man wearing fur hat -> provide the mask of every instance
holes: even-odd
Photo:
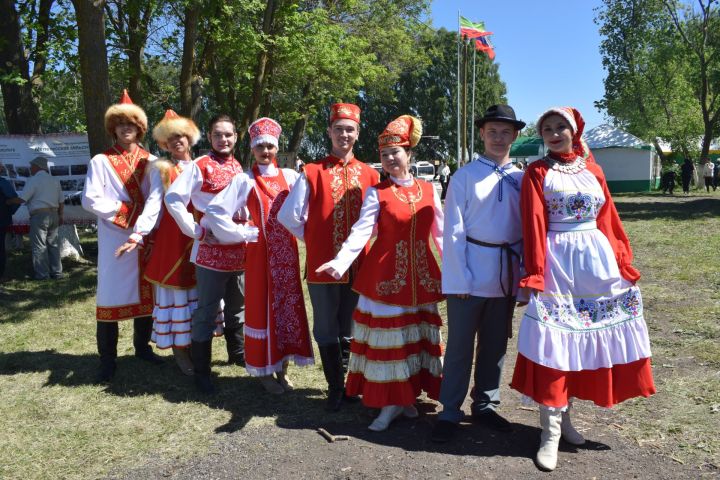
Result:
[[[198,296],[196,286],[195,266],[189,261],[193,239],[183,234],[173,217],[168,213],[162,198],[153,196],[153,200],[161,204],[160,220],[153,235],[153,244],[144,272],[144,278],[154,285],[153,331],[151,340],[161,349],[171,348],[180,370],[187,375],[194,375],[190,354],[191,334],[191,314],[197,307]],[[200,131],[191,119],[180,116],[172,110],[167,110],[164,117],[153,129],[153,137],[161,148],[169,153],[169,158],[156,160],[151,175],[159,174],[162,181],[163,196],[182,171],[190,167],[192,160],[192,146],[196,144],[200,137]],[[117,252],[118,256],[133,250],[149,232],[134,232]],[[221,336],[223,318],[221,312],[217,316],[215,334]],[[192,213],[192,207],[188,206],[188,212]]]
[[[133,343],[136,357],[152,363],[162,363],[161,359],[153,353],[149,343],[151,337],[153,301],[151,285],[142,278],[142,259],[137,249],[116,258],[116,251],[126,242],[129,233],[138,233],[137,242],[142,243],[142,233],[151,231],[155,226],[160,210],[162,191],[159,175],[150,175],[151,163],[156,159],[139,145],[147,130],[147,119],[144,111],[132,102],[125,90],[120,102],[109,107],[105,114],[105,129],[116,142],[111,148],[91,159],[82,196],[82,207],[98,216],[97,335],[97,343],[101,364],[97,378],[97,382],[106,382],[112,379],[116,369],[118,321],[134,319]]]
[[[341,339],[351,337],[352,315],[359,296],[351,289],[353,279],[367,251],[367,246],[346,273],[337,280],[325,272],[317,273],[317,268],[334,258],[349,234],[352,226],[358,218],[367,189],[379,181],[379,174],[372,168],[354,157],[353,148],[359,134],[360,110],[356,105],[340,103],[332,106],[329,125],[327,132],[332,142],[331,154],[319,162],[307,165],[278,214],[279,221],[291,232],[303,231],[307,250],[306,269],[308,288],[313,309],[313,335],[319,347],[324,372],[329,388],[326,410],[338,411],[345,397],[344,390],[343,353],[341,349]]]
[[[196,265],[198,304],[192,315],[191,348],[195,386],[202,393],[211,394],[215,391],[211,378],[212,339],[221,302],[224,301],[224,329],[229,363],[244,366],[244,278],[246,243],[257,240],[257,229],[253,227],[243,227],[246,211],[234,218],[246,242],[229,245],[219,244],[203,225],[202,220],[208,205],[217,194],[227,187],[236,175],[243,174],[241,164],[233,157],[237,135],[234,122],[229,116],[221,114],[210,119],[208,137],[212,148],[209,154],[195,159],[178,177],[169,188],[165,198],[165,205],[175,220],[182,233],[194,239],[189,260]],[[191,201],[195,213],[187,211]]]
[[[455,173],[450,181],[445,204],[444,249],[442,271],[442,291],[447,295],[448,337],[440,399],[443,409],[431,434],[432,441],[445,442],[450,440],[463,416],[461,408],[468,390],[473,358],[475,362],[474,385],[471,395],[473,421],[497,431],[510,431],[510,423],[498,414],[500,380],[508,338],[512,335],[511,324],[519,276],[520,254],[522,250],[522,231],[519,203],[522,172],[509,161],[510,147],[525,123],[516,119],[514,110],[506,105],[493,105],[476,121],[484,146],[484,154]]]
[[[64,199],[60,182],[49,174],[48,159],[40,156],[30,161],[30,168],[31,176],[18,196],[7,201],[16,204],[26,204],[30,214],[30,234],[32,253],[32,260],[35,280],[55,279],[63,277],[58,235],[58,227],[62,222]]]

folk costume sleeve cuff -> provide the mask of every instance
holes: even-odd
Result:
[[[112,221],[113,224],[123,229],[126,229],[133,226],[138,216],[137,207],[138,206],[131,202],[121,202],[119,207]]]
[[[343,244],[336,256],[330,263],[335,270],[343,274],[349,269],[353,262],[364,248],[370,239],[379,214],[379,210],[380,206],[377,191],[373,186],[367,190],[367,194],[362,206],[358,219],[352,227],[350,234]]]

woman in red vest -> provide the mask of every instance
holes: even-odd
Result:
[[[374,431],[386,430],[392,420],[403,414],[414,419],[418,414],[414,406],[415,398],[424,390],[431,399],[438,399],[441,380],[441,321],[436,304],[442,300],[439,268],[430,245],[430,237],[434,240],[437,250],[442,254],[443,214],[440,199],[431,183],[416,179],[410,173],[411,148],[417,144],[422,132],[420,120],[404,114],[389,124],[379,138],[382,166],[390,177],[369,189],[358,220],[337,256],[317,269],[338,278],[349,268],[377,227],[377,237],[358,273],[353,288],[361,295],[353,317],[355,324],[346,390],[348,395],[362,395],[363,405],[381,409],[380,414],[368,428]]]
[[[197,307],[197,298],[195,268],[190,262],[190,251],[193,239],[183,234],[173,217],[169,214],[162,200],[164,194],[180,173],[192,163],[192,146],[196,144],[200,137],[199,129],[191,119],[180,116],[172,110],[167,110],[163,119],[153,128],[153,136],[160,148],[170,153],[170,159],[158,159],[153,165],[162,180],[163,195],[156,199],[162,204],[160,219],[151,241],[152,245],[143,278],[154,285],[153,331],[151,339],[159,349],[172,348],[174,356],[181,371],[187,375],[193,375],[193,367],[189,351],[191,340],[191,314]],[[135,232],[118,251],[118,255],[131,250],[140,238]],[[220,310],[216,323],[216,335],[222,335],[223,314]],[[192,207],[188,206],[188,211],[192,211]]]

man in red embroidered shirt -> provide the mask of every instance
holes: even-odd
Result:
[[[190,167],[186,168],[171,185],[165,196],[166,207],[184,234],[194,239],[190,260],[196,265],[198,301],[197,308],[192,314],[191,336],[192,340],[191,350],[196,388],[203,393],[214,393],[210,367],[213,333],[219,320],[220,302],[224,301],[224,332],[230,364],[244,365],[244,276],[246,244],[219,245],[201,224],[201,219],[210,201],[231,182],[234,176],[243,175],[242,168],[233,155],[237,135],[233,120],[228,115],[217,115],[210,120],[208,135],[212,148],[209,154],[194,160]],[[246,242],[257,240],[257,227],[247,227]],[[194,209],[194,215],[186,208],[191,201]],[[235,219],[238,224],[248,216]]]
[[[316,273],[317,268],[333,258],[349,234],[353,224],[358,218],[366,190],[379,181],[379,173],[354,157],[353,148],[359,134],[360,110],[356,105],[339,103],[331,107],[330,121],[327,132],[332,142],[332,153],[319,162],[305,165],[303,174],[294,186],[278,214],[278,220],[292,232],[304,229],[304,240],[307,248],[306,267],[307,283],[313,309],[313,335],[319,347],[324,372],[329,388],[326,410],[339,411],[344,398],[344,380],[342,343],[348,344],[352,328],[352,313],[357,303],[358,295],[351,289],[353,278],[367,250],[360,255],[349,271],[338,280],[326,273]]]

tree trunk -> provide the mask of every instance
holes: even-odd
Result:
[[[309,115],[305,114],[298,119],[294,124],[287,150],[289,152],[294,152],[296,155],[299,150],[302,140],[304,136],[305,129],[308,121]]]
[[[107,148],[109,142],[104,127],[104,114],[110,103],[109,78],[104,19],[102,4],[95,6],[93,0],[73,0],[78,26],[78,50],[88,137],[91,156],[100,153]]]
[[[46,46],[49,38],[50,16],[51,11],[54,0],[40,0],[38,16],[38,23],[40,27],[37,31],[37,37],[33,55],[34,64],[31,78],[33,99],[40,106],[39,93],[42,88],[43,84],[42,76],[45,72],[47,61],[47,55]]]
[[[239,125],[238,138],[239,142],[243,140],[247,129],[250,124],[258,115],[267,78],[267,66],[270,55],[268,47],[261,50],[258,54],[258,58],[253,82],[252,93]],[[273,19],[280,0],[267,0],[266,8],[264,12],[262,32],[265,35],[270,35],[272,31]]]
[[[3,33],[0,43],[0,75],[5,78],[0,83],[0,87],[3,95],[4,111],[9,134],[25,134],[40,133],[39,109],[32,96],[32,85],[29,75],[29,66],[22,41],[19,15],[15,7],[15,2],[10,0],[0,0],[0,29]]]
[[[653,138],[653,144],[655,148],[657,154],[660,159],[662,164],[665,164],[667,160],[666,156],[662,150],[662,148],[659,143],[657,138]]]
[[[192,117],[194,104],[193,97],[193,84],[198,80],[195,75],[195,63],[196,55],[195,50],[197,39],[197,35],[200,12],[200,5],[196,2],[190,2],[185,10],[183,50],[180,77],[180,113],[185,116]]]
[[[141,1],[128,6],[128,19],[127,23],[128,27],[128,65],[130,73],[128,89],[133,102],[142,106],[144,105],[144,91],[142,81],[144,77],[143,70],[143,64],[144,51],[148,35],[148,29],[155,7],[155,2],[149,1]]]

